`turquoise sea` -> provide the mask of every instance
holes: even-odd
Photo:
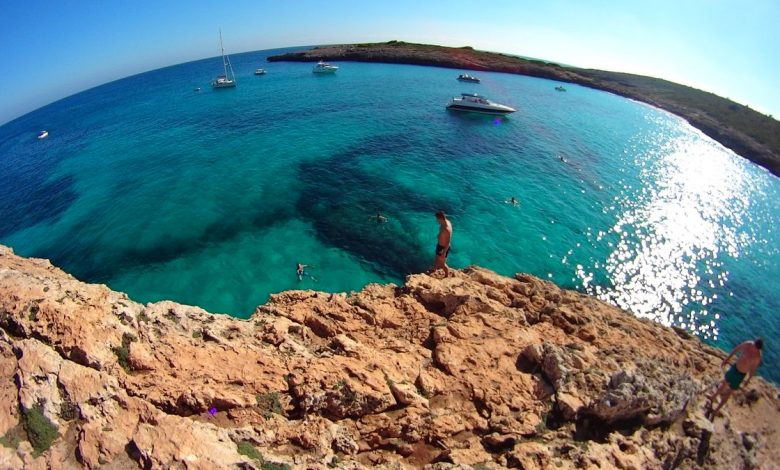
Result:
[[[238,88],[213,91],[208,83],[221,71],[220,57],[164,68],[109,83],[51,104],[0,127],[0,241],[24,256],[46,257],[84,281],[105,283],[141,302],[170,299],[246,318],[274,292],[297,288],[337,291],[359,290],[369,282],[402,282],[406,274],[426,270],[432,261],[437,226],[432,213],[441,208],[450,215],[455,229],[450,264],[460,268],[475,263],[507,275],[525,271],[599,297],[641,316],[683,327],[724,349],[761,333],[768,341],[763,375],[779,383],[780,292],[780,180],[709,139],[676,116],[614,95],[569,84],[567,93],[554,91],[555,81],[506,74],[480,73],[482,84],[458,83],[456,69],[344,62],[335,76],[314,76],[308,63],[266,63],[265,58],[282,50],[232,55]],[[505,119],[448,112],[444,107],[451,95],[475,91],[519,110]],[[295,262],[309,263],[313,279],[296,280]],[[369,219],[379,210],[390,219],[383,225]],[[266,76],[252,75],[257,66],[269,70]],[[35,138],[42,128],[50,132],[48,139]],[[521,201],[517,206],[505,203],[512,195]]]

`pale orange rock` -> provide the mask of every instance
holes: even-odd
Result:
[[[746,392],[738,392],[711,426],[702,416],[703,394],[721,377],[718,366],[724,354],[687,335],[633,317],[612,306],[522,273],[511,279],[473,266],[443,280],[421,274],[408,277],[403,287],[373,284],[351,295],[296,291],[277,293],[245,321],[168,301],[142,305],[101,285],[84,284],[42,260],[20,258],[0,246],[0,432],[16,429],[23,409],[38,405],[57,427],[60,436],[42,456],[33,460],[29,441],[23,440],[14,451],[0,446],[0,468],[258,468],[260,463],[238,452],[254,447],[267,461],[299,468],[467,468],[471,465],[532,468],[660,468],[677,458],[681,468],[769,468],[780,459],[778,389],[757,377]],[[696,462],[707,433],[711,433],[703,461]]]
[[[13,378],[17,368],[18,364],[12,348],[11,340],[5,334],[3,330],[0,330],[0,377],[7,379],[0,381],[0,436],[3,436],[10,429],[17,425],[19,416],[17,403],[18,401],[18,390],[13,380],[8,380],[8,378]]]
[[[0,445],[0,468],[11,470],[20,470],[24,468],[24,463],[21,458],[17,455],[16,449],[10,449]]]

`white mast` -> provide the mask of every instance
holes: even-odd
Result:
[[[227,78],[227,65],[224,51],[222,35],[221,31],[221,27],[219,30],[220,38],[220,43],[221,53],[223,61],[224,76]]]
[[[211,83],[214,88],[230,88],[235,87],[235,75],[230,62],[229,57],[225,54],[221,29],[219,27],[220,45],[221,54],[223,62],[223,74]],[[230,67],[231,74],[231,78],[228,78],[227,71]]]

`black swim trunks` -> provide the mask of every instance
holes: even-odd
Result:
[[[446,259],[450,251],[451,246],[446,248],[446,254],[444,248],[444,247],[438,244],[437,243],[435,254],[436,252],[436,256],[441,256],[443,255]]]

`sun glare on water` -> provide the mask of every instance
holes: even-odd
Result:
[[[608,281],[596,286],[593,273],[581,265],[577,265],[577,275],[583,286],[589,293],[642,317],[651,319],[666,325],[676,325],[707,338],[717,339],[720,312],[711,311],[709,306],[717,297],[714,290],[725,285],[730,273],[723,268],[723,256],[739,257],[744,247],[754,241],[754,237],[743,230],[743,219],[749,212],[748,192],[750,183],[743,167],[717,144],[709,140],[689,135],[671,137],[659,134],[653,137],[654,145],[637,145],[633,148],[655,148],[652,152],[637,152],[632,156],[641,169],[639,190],[634,190],[627,184],[612,206],[617,220],[611,229],[599,231],[591,236],[591,243],[607,243],[611,252],[603,263]]]

